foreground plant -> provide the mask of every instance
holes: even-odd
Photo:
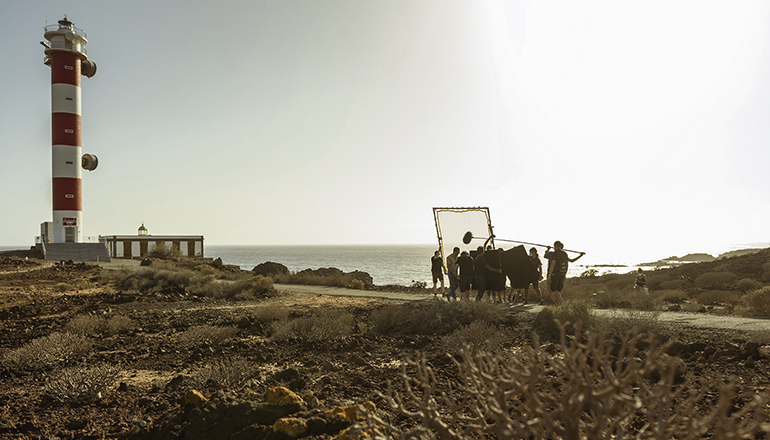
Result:
[[[370,432],[374,438],[426,438],[461,439],[475,436],[505,438],[604,439],[698,439],[706,437],[722,439],[760,438],[770,432],[767,405],[770,395],[767,391],[741,408],[733,407],[734,388],[732,384],[721,385],[716,402],[704,403],[708,391],[684,379],[681,373],[683,361],[665,354],[666,346],[655,346],[653,340],[641,340],[640,335],[623,337],[620,346],[607,343],[601,336],[585,333],[582,338],[568,339],[561,324],[561,344],[542,346],[538,339],[516,353],[494,354],[483,352],[473,356],[467,349],[455,363],[458,369],[458,381],[441,384],[424,357],[416,361],[407,361],[402,368],[403,391],[398,391],[389,383],[387,394],[381,394],[393,411],[420,423],[414,428],[402,431],[374,413],[369,412],[367,422],[358,426],[358,430]],[[651,347],[644,353],[637,349],[641,341]]]
[[[62,403],[73,402],[82,402],[103,397],[109,387],[113,385],[120,370],[119,368],[111,365],[102,365],[88,369],[74,368],[63,369],[57,378],[46,383],[44,390],[44,394],[53,399]]]

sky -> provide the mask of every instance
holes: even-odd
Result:
[[[497,237],[539,243],[561,242],[611,263],[630,255],[652,259],[769,241],[768,237],[770,140],[770,1],[748,1],[384,1],[22,1],[0,0],[6,43],[0,46],[0,98],[0,245],[32,245],[42,222],[51,220],[51,108],[50,69],[43,64],[43,27],[66,16],[88,34],[87,55],[99,66],[95,77],[82,80],[82,152],[98,155],[100,167],[83,175],[84,236],[134,234],[143,222],[151,234],[204,234],[207,244],[388,244],[437,242],[432,207],[488,206]]]

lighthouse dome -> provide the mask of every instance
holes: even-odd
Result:
[[[144,236],[148,235],[148,231],[144,224],[142,223],[140,227],[138,229],[138,235],[143,236]]]

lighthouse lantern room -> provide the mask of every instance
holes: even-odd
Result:
[[[94,155],[82,155],[81,134],[81,76],[92,77],[96,72],[96,64],[88,59],[85,47],[87,41],[85,32],[75,27],[65,16],[58,24],[45,26],[44,38],[48,41],[40,41],[45,48],[44,64],[51,67],[52,148],[52,174],[53,220],[51,230],[53,243],[72,242],[81,242],[83,224],[81,194],[81,184],[82,168],[94,170],[98,161]]]

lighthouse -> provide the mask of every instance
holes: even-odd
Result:
[[[96,64],[88,59],[85,47],[87,43],[85,32],[77,28],[65,17],[58,24],[45,26],[44,38],[48,41],[40,41],[45,48],[44,64],[51,68],[52,149],[52,183],[53,221],[51,227],[51,243],[75,242],[81,243],[83,227],[81,189],[82,169],[94,170],[99,162],[95,155],[82,154],[81,135],[81,75],[90,78],[96,73]]]

